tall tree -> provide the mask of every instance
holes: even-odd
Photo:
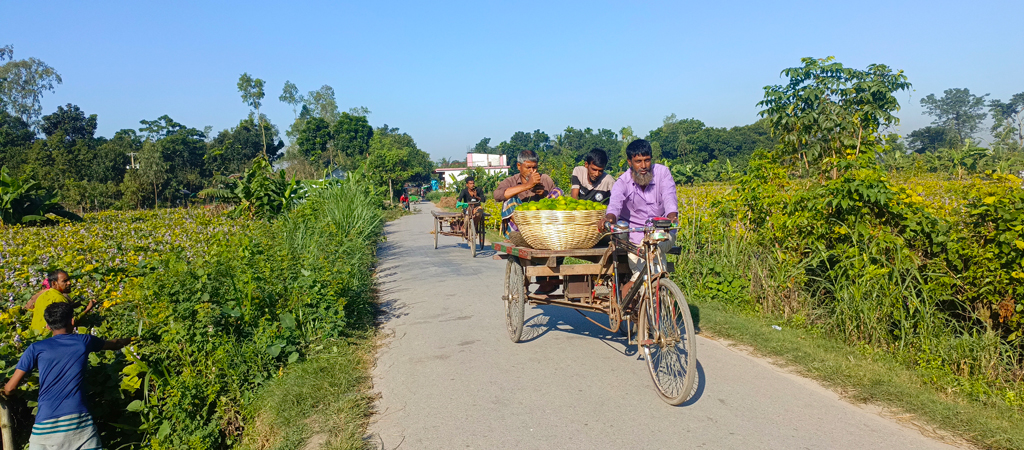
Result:
[[[322,118],[318,117],[312,117],[305,121],[305,122],[296,139],[296,145],[300,154],[306,159],[312,162],[319,163],[322,155],[326,153],[333,138],[330,128],[330,124]]]
[[[701,121],[695,118],[683,119],[677,119],[674,113],[663,118],[663,126],[649,132],[646,138],[654,146],[661,149],[661,158],[671,160],[678,158],[687,154],[686,138],[701,131],[706,125]]]
[[[243,102],[255,110],[257,118],[263,138],[263,157],[268,157],[266,149],[266,136],[264,130],[262,116],[260,112],[262,100],[265,96],[264,88],[265,82],[261,79],[252,77],[247,73],[243,73],[240,77],[237,86],[242,98]]]
[[[42,112],[41,100],[44,92],[54,92],[55,86],[63,83],[60,75],[51,67],[42,61],[35,58],[30,58],[26,60],[13,60],[13,47],[7,46],[0,53],[4,54],[0,59],[11,59],[6,63],[0,66],[0,109],[22,118],[26,122],[34,126]]]
[[[472,149],[474,153],[483,153],[485,154],[490,153],[494,150],[488,143],[492,140],[487,137],[483,137]]]
[[[524,150],[532,150],[539,153],[545,152],[551,148],[551,138],[545,133],[538,129],[533,132],[526,132],[518,131],[514,133],[508,141],[504,141],[498,144],[496,148],[497,152],[506,156],[507,165],[510,165],[510,171],[513,175],[518,172],[517,165],[517,157],[520,152]]]
[[[298,119],[298,111],[304,100],[303,96],[300,95],[296,85],[290,81],[286,81],[283,88],[282,93],[279,97],[279,100],[284,103],[292,106],[295,119]]]
[[[0,166],[6,165],[11,169],[13,173],[18,174],[17,166],[24,163],[28,148],[34,140],[35,135],[28,123],[21,118],[17,116],[10,114],[4,110],[0,110]]]
[[[338,106],[335,97],[334,89],[328,85],[323,85],[320,89],[308,92],[305,98],[305,103],[310,109],[314,116],[325,119],[328,123],[332,123],[336,122],[340,115],[338,111]]]
[[[347,170],[355,168],[358,164],[354,163],[361,156],[365,156],[369,149],[370,142],[374,133],[373,129],[369,124],[366,116],[349,114],[348,112],[342,112],[339,118],[331,127],[331,149],[338,154],[339,159],[343,161],[342,167]]]
[[[971,94],[968,88],[953,88],[944,90],[942,98],[937,98],[933,93],[920,100],[920,104],[925,108],[924,114],[934,117],[932,124],[946,128],[954,135],[960,145],[977,133],[981,123],[988,116],[984,110],[986,103],[985,99],[989,94],[978,96]]]
[[[170,201],[172,197],[185,193],[181,191],[198,192],[202,182],[210,173],[205,163],[207,150],[204,132],[177,122],[165,115],[155,120],[140,120],[141,124],[146,125],[139,130],[145,134],[145,141],[155,144],[155,150],[149,149],[149,162],[151,167],[156,158],[151,155],[159,155],[160,161],[159,171],[162,175],[154,187],[155,191],[164,186],[164,199]],[[152,172],[145,174],[148,181],[153,181]],[[146,152],[149,147],[143,146],[142,153]],[[159,199],[159,192],[153,194]],[[144,172],[149,170],[143,167]]]
[[[133,158],[137,159],[138,153],[141,149],[142,140],[133,129],[122,129],[115,133],[114,137],[109,140],[102,139],[98,144],[95,150],[94,157],[88,168],[88,179],[101,183],[118,183],[122,181],[125,175],[127,168],[131,163]]]
[[[69,103],[64,107],[58,106],[57,111],[42,118],[41,130],[47,137],[51,137],[59,133],[63,133],[63,138],[69,141],[76,141],[80,139],[90,139],[94,137],[98,124],[98,119],[96,113],[88,116],[77,106]]]
[[[253,114],[245,119],[241,120],[237,126],[227,130],[223,130],[208,142],[208,151],[206,157],[206,165],[211,171],[223,174],[236,174],[246,170],[248,166],[262,151],[262,134]],[[270,142],[277,142],[266,150],[269,158],[272,162],[280,157],[280,152],[284,147],[284,142],[279,139],[277,127],[264,118],[265,126]]]
[[[95,114],[87,116],[77,105],[68,104],[64,107],[58,107],[54,113],[42,117],[40,128],[46,136],[35,148],[35,159],[38,166],[35,170],[41,173],[48,173],[43,182],[59,189],[65,189],[68,183],[75,181],[98,181],[91,177],[93,166],[99,162],[96,153],[96,148],[99,143],[95,138],[95,132],[97,128],[97,118]]]
[[[355,116],[360,116],[365,117],[372,113],[367,107],[363,106],[358,107],[353,107],[348,110],[348,114]]]
[[[159,196],[160,186],[163,184],[167,177],[166,171],[167,167],[160,146],[154,142],[148,140],[144,142],[139,155],[139,168],[137,171],[138,176],[137,178],[140,182],[152,187],[154,196],[154,208],[159,207]]]
[[[369,154],[365,162],[367,172],[371,178],[388,185],[389,189],[389,198],[394,198],[394,185],[401,186],[405,181],[415,180],[428,175],[432,166],[429,155],[419,150],[411,137],[407,134],[397,132],[397,128],[390,128],[386,125],[377,129],[370,141]]]
[[[909,149],[916,153],[923,154],[936,152],[941,148],[945,148],[954,144],[955,137],[949,130],[944,127],[936,126],[927,126],[910,132],[906,138]]]
[[[1014,94],[1008,102],[1004,102],[995,98],[989,102],[989,107],[994,120],[991,130],[993,134],[999,138],[999,134],[1005,134],[1016,139],[1017,148],[1024,148],[1024,92]]]
[[[145,125],[138,130],[144,134],[144,139],[156,141],[160,139],[187,130],[186,126],[175,121],[166,114],[154,120],[140,120],[140,124]]]
[[[869,65],[866,70],[846,68],[832,57],[822,59],[802,58],[803,66],[784,69],[781,74],[790,79],[786,85],[765,86],[764,99],[757,104],[765,109],[758,114],[768,119],[774,137],[778,137],[787,157],[802,161],[806,169],[812,162],[832,170],[832,176],[836,178],[835,161],[848,150],[856,156],[865,150],[878,151],[882,131],[900,121],[895,115],[900,107],[894,93],[912,87],[902,70],[894,72],[887,66],[879,64]]]

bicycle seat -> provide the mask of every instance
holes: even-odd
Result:
[[[673,255],[680,255],[681,253],[681,247],[677,246],[673,246],[668,252],[668,254]]]

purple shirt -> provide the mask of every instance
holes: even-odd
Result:
[[[646,221],[655,217],[666,217],[672,213],[678,213],[678,205],[676,187],[670,171],[665,165],[653,164],[652,169],[653,178],[651,182],[646,188],[642,188],[635,183],[632,178],[631,170],[628,170],[618,178],[612,188],[610,202],[606,213],[616,215],[617,220],[625,220],[629,222],[631,227],[641,227],[646,226]],[[638,244],[642,242],[643,232],[631,232],[630,237],[631,242]]]

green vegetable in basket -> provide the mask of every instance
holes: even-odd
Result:
[[[603,210],[607,207],[601,203],[585,200],[577,200],[570,197],[560,197],[556,199],[548,198],[539,201],[526,203],[518,207],[518,209],[526,211],[555,210],[560,211],[574,211]]]

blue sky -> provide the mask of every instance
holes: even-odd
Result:
[[[38,57],[58,70],[65,83],[44,98],[44,115],[69,102],[99,116],[99,134],[109,136],[120,128],[138,128],[139,120],[167,115],[189,126],[219,130],[236,125],[248,112],[235,87],[239,75],[245,71],[267,81],[264,113],[283,130],[293,121],[292,109],[276,100],[286,79],[305,92],[327,84],[335,89],[341,110],[363,105],[371,109],[370,124],[400,127],[434,158],[463,157],[467,147],[488,136],[494,145],[518,131],[542,130],[554,136],[567,126],[618,129],[629,125],[642,137],[671,113],[700,119],[712,126],[735,126],[755,122],[764,85],[780,83],[779,72],[805,56],[834,56],[845,65],[860,68],[878,62],[906,72],[915,89],[901,95],[902,134],[930,123],[918,103],[923,96],[956,86],[1004,100],[1024,89],[1024,37],[1020,26],[1024,2],[1007,0],[945,1],[734,1],[440,2],[256,2],[0,1],[0,45],[14,44],[16,58]]]

